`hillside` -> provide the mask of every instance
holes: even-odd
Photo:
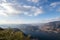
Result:
[[[30,36],[25,36],[23,32],[21,31],[18,30],[20,29],[4,29],[3,31],[1,27],[0,29],[0,40],[30,40]]]
[[[40,29],[44,31],[51,32],[60,33],[60,21],[53,21],[55,22],[51,22],[44,24],[42,28]]]

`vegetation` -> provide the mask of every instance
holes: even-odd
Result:
[[[22,34],[24,33],[19,31],[15,32],[9,29],[5,30],[0,30],[0,40],[30,40],[30,36],[24,36],[26,35]]]

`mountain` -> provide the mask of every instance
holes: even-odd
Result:
[[[0,30],[4,30],[4,29],[0,27]]]
[[[32,39],[45,40],[45,39],[48,40],[55,40],[60,39],[59,36],[60,38],[60,21],[54,21],[52,22],[40,24],[15,24],[9,25],[11,24],[7,25],[9,24],[3,25],[1,25],[1,26],[6,28],[7,27],[11,27],[11,31],[12,30],[15,32],[19,31],[23,32],[24,35],[30,35]],[[1,29],[2,29],[2,28],[1,27]],[[7,28],[7,29],[8,29],[9,28]]]
[[[52,32],[59,33],[60,31],[60,21],[55,21],[51,22],[44,24],[42,28],[40,29],[43,31]]]

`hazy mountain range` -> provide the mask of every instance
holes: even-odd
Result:
[[[56,30],[54,31],[59,31],[60,27],[60,21],[52,21],[54,22],[44,23],[32,24],[4,24],[0,25],[0,27],[5,28],[15,28],[19,29],[23,31],[27,30],[30,31],[51,31]]]
[[[10,28],[15,31],[21,31],[25,34],[27,35],[31,35],[32,38],[40,39],[45,40],[45,39],[48,40],[55,40],[60,39],[59,36],[60,38],[60,21],[55,21],[51,22],[42,24],[8,24],[0,25],[0,27],[3,27],[1,28],[0,28],[2,31],[2,28],[7,29],[5,28]]]

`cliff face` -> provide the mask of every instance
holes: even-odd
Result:
[[[60,31],[60,21],[53,21],[55,22],[50,22],[44,25],[41,29],[42,31],[53,32],[59,33]]]

